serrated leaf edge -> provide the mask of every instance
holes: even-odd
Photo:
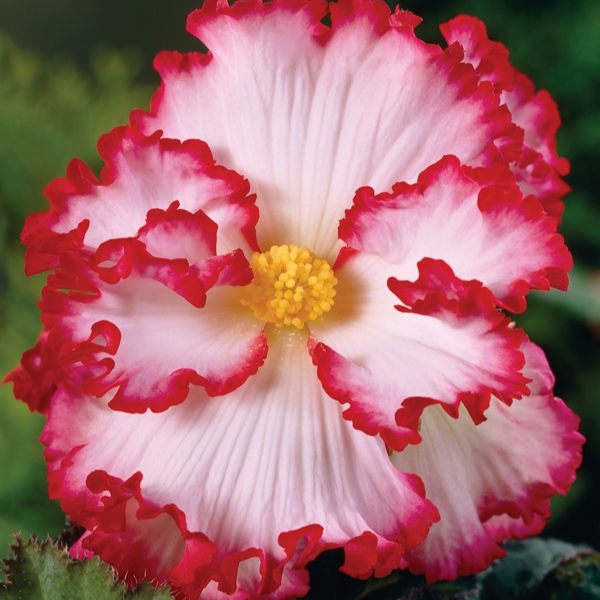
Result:
[[[8,590],[12,587],[11,574],[12,567],[20,561],[19,552],[29,547],[33,547],[37,551],[43,552],[48,549],[55,551],[58,555],[59,560],[64,561],[73,566],[81,565],[83,561],[79,561],[72,558],[66,546],[49,537],[42,541],[35,536],[31,536],[25,541],[20,533],[14,534],[15,543],[10,545],[10,553],[9,557],[1,560],[2,568],[0,569],[6,581],[0,582],[0,590]],[[119,579],[114,568],[110,565],[104,562],[99,557],[94,556],[90,562],[94,563],[108,575],[111,583],[109,589],[115,589],[122,592],[124,598],[128,598],[135,597],[136,592],[143,590],[150,582],[144,581],[132,589],[128,589],[123,581]],[[166,590],[170,590],[167,585],[159,588],[152,588],[158,592]]]

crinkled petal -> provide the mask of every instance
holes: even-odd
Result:
[[[117,244],[105,243],[95,256],[99,266],[93,267],[68,255],[63,257],[62,269],[49,278],[49,285],[43,292],[41,305],[43,322],[50,328],[49,342],[60,352],[65,362],[103,366],[103,372],[85,380],[84,387],[87,393],[100,396],[116,386],[117,392],[111,402],[111,408],[133,412],[160,411],[185,400],[191,384],[204,386],[210,395],[224,394],[239,386],[258,369],[266,356],[267,346],[260,322],[241,306],[234,288],[227,286],[212,289],[207,299],[207,281],[219,282],[220,273],[224,273],[233,285],[245,285],[252,279],[251,269],[240,251],[199,263],[206,266],[201,276],[183,260],[158,259],[148,254],[140,241],[123,239]],[[237,281],[231,281],[231,271],[237,273]]]
[[[177,200],[181,208],[192,213],[202,210],[219,226],[218,251],[221,255],[241,247],[248,256],[256,249],[255,226],[259,215],[252,196],[248,195],[250,185],[240,175],[217,165],[205,143],[195,140],[182,142],[161,138],[160,131],[147,138],[134,127],[121,127],[102,137],[99,142],[99,153],[105,164],[100,181],[85,164],[76,159],[69,164],[66,178],[53,181],[44,191],[52,206],[49,211],[32,215],[27,219],[22,236],[23,243],[28,246],[26,272],[32,273],[58,266],[60,253],[71,250],[93,251],[109,239],[134,237],[146,221],[147,213],[152,209],[167,209]]]
[[[26,403],[32,412],[36,411],[47,415],[52,397],[56,390],[56,385],[63,375],[63,370],[56,352],[47,342],[48,330],[43,330],[35,346],[22,354],[20,365],[5,377],[2,383],[13,383],[13,393],[16,398]]]
[[[510,184],[501,186],[502,176],[494,170],[478,170],[477,174],[461,165],[455,157],[446,157],[423,172],[415,185],[395,184],[392,192],[376,195],[368,188],[360,189],[340,226],[340,236],[351,248],[377,254],[390,262],[395,276],[402,279],[413,279],[417,274],[417,262],[426,257],[444,260],[461,279],[478,279],[490,289],[505,308],[521,312],[526,306],[524,296],[531,289],[547,290],[552,286],[565,290],[568,284],[567,271],[572,267],[572,259],[561,236],[556,233],[556,221],[545,214],[541,205],[532,197],[524,198],[508,173],[503,176]]]
[[[247,261],[242,251],[237,250],[225,255],[216,255],[218,242],[218,225],[201,210],[193,214],[179,208],[179,202],[174,202],[167,210],[153,209],[148,212],[146,223],[134,238],[143,242],[147,252],[156,257],[173,259],[183,258],[191,265],[190,273],[204,284],[206,289],[223,285],[242,285],[247,283],[248,269]],[[105,243],[101,248],[106,248],[109,244]],[[113,241],[119,247],[120,241]]]
[[[421,171],[447,154],[454,154],[467,164],[478,165],[504,159],[494,147],[494,140],[515,130],[505,107],[499,109],[499,99],[490,83],[477,84],[473,68],[461,63],[462,53],[458,45],[445,51],[417,40],[412,29],[421,19],[401,10],[391,15],[386,4],[378,0],[343,0],[329,5],[332,25],[328,30],[320,22],[328,6],[319,0],[240,1],[231,6],[222,0],[209,0],[188,19],[188,30],[207,44],[211,54],[160,53],[154,63],[164,82],[152,102],[151,115],[136,111],[131,118],[149,133],[158,129],[179,140],[194,137],[207,141],[220,163],[240,171],[251,180],[261,211],[258,233],[260,244],[267,247],[285,240],[310,247],[318,255],[331,259],[335,254],[337,224],[356,189],[367,184],[378,190],[389,189],[397,181],[414,182]]]
[[[481,421],[493,392],[507,403],[528,393],[527,379],[520,373],[524,360],[519,348],[523,337],[522,331],[511,327],[510,320],[495,308],[492,294],[477,281],[460,281],[443,261],[424,259],[419,264],[419,279],[414,283],[390,279],[389,286],[404,305],[394,306],[398,301],[387,286],[388,278],[394,274],[388,263],[373,254],[345,252],[335,267],[339,279],[336,311],[329,314],[326,320],[312,324],[313,356],[321,382],[329,395],[350,407],[343,414],[358,428],[370,434],[379,434],[389,446],[400,451],[406,444],[420,441],[418,426],[420,415],[426,406],[439,402],[450,414],[457,414],[460,403],[465,403],[474,420]]]
[[[524,144],[520,154],[512,161],[511,168],[515,174],[521,188],[526,195],[532,193],[540,200],[548,214],[559,220],[564,208],[562,197],[571,190],[561,177],[569,173],[569,161],[558,156],[556,148],[556,134],[561,122],[557,105],[546,90],[536,91],[534,84],[528,77],[513,67],[509,60],[508,50],[500,43],[489,40],[485,25],[478,18],[462,15],[442,25],[440,29],[449,44],[459,43],[465,51],[465,61],[474,66],[481,81],[489,81],[494,84],[503,102],[508,106],[514,123],[523,130]]]
[[[217,224],[213,221],[201,210],[193,214],[187,211],[179,209],[179,202],[175,201],[166,211],[161,209],[153,209],[148,212],[145,225],[141,227],[135,238],[143,242],[148,252],[156,257],[171,259],[185,258],[191,265],[214,257],[217,253]]]
[[[267,362],[247,384],[225,397],[209,398],[201,388],[194,388],[186,402],[161,413],[131,414],[109,410],[107,400],[58,393],[43,435],[49,467],[51,497],[61,498],[64,510],[90,531],[76,552],[93,551],[116,566],[121,575],[133,574],[128,581],[133,584],[146,563],[156,580],[168,580],[192,598],[208,584],[207,598],[221,597],[218,592],[260,594],[275,598],[297,597],[307,591],[305,565],[323,550],[343,546],[347,554],[343,571],[355,576],[385,575],[398,566],[402,554],[422,541],[438,513],[424,497],[421,480],[395,470],[381,441],[358,432],[340,417],[342,408],[323,393],[306,349],[306,337],[299,333],[275,332]],[[200,546],[196,554],[191,548],[191,538]]]
[[[539,153],[525,147],[518,161],[511,163],[510,168],[516,177],[518,184],[524,195],[534,195],[542,204],[546,213],[560,222],[564,209],[563,197],[570,192],[571,188],[561,177],[554,167],[545,162]]]
[[[484,528],[488,535],[499,542],[514,538],[522,540],[532,536],[539,535],[545,527],[549,516],[549,512],[544,514],[534,514],[531,518],[526,521],[523,517],[512,517],[506,513],[499,515],[494,515],[485,521]]]
[[[545,162],[555,168],[558,173],[563,176],[568,174],[570,167],[569,161],[558,156],[556,148],[556,134],[561,124],[559,112],[556,103],[546,90],[536,90],[532,81],[524,74],[514,68],[512,90],[504,92],[500,97],[509,107],[515,123],[524,130],[524,141],[526,146],[539,153]]]
[[[523,346],[527,361],[524,372],[532,381],[532,395],[509,406],[495,399],[486,413],[487,420],[476,426],[465,413],[453,419],[437,407],[428,408],[422,415],[422,442],[392,455],[392,460],[400,469],[415,473],[423,478],[428,495],[439,509],[442,517],[423,544],[405,555],[406,564],[416,573],[425,573],[428,580],[450,579],[484,570],[496,558],[506,554],[497,542],[513,537],[526,537],[540,532],[550,513],[549,498],[558,493],[565,494],[575,478],[575,472],[580,463],[583,438],[577,431],[579,420],[562,401],[552,396],[553,378],[542,351],[526,339]]]
[[[464,51],[464,60],[475,67],[476,72],[480,79],[492,82],[498,92],[511,88],[513,77],[513,68],[508,59],[509,51],[502,43],[493,41],[488,38],[487,31],[484,23],[477,18],[464,15],[460,15],[446,23],[440,25],[440,29],[448,44],[459,43]]]

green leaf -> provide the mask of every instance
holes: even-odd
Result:
[[[16,545],[12,547],[12,556],[4,562],[4,571],[7,583],[0,586],[0,600],[168,600],[172,598],[168,588],[155,589],[147,582],[130,591],[126,590],[125,584],[117,579],[112,568],[95,557],[90,561],[76,561],[70,558],[66,550],[49,540],[42,542],[32,538],[25,542],[20,536],[16,536]]]
[[[463,577],[453,582],[441,582],[428,586],[422,576],[415,576],[405,571],[395,573],[384,579],[369,579],[361,593],[352,600],[598,600],[600,596],[600,554],[585,546],[578,546],[552,539],[532,538],[523,542],[518,541],[506,543],[507,557],[496,562],[486,571],[475,577]]]
[[[562,562],[550,576],[542,587],[540,593],[545,593],[550,600],[597,600],[600,596],[600,554],[593,553],[580,555],[572,559]]]
[[[479,600],[480,590],[474,577],[465,577],[453,582],[441,582],[431,585],[426,584],[424,577],[420,576],[415,576],[406,571],[396,571],[386,578],[380,579],[371,578],[367,582],[361,593],[352,600]]]
[[[558,540],[550,539],[532,538],[523,542],[513,542],[506,544],[507,557],[493,564],[492,567],[478,577],[482,589],[481,600],[505,600],[509,598],[516,600],[531,600],[538,598],[562,600],[569,598],[585,600],[598,599],[598,595],[593,596],[585,595],[585,586],[595,581],[596,589],[600,580],[600,554],[585,546],[577,546]],[[570,587],[575,595],[565,596],[561,594]]]
[[[546,540],[539,538],[532,538],[524,542],[513,542],[506,544],[507,556],[493,565],[478,577],[482,589],[481,600],[505,600],[512,597],[516,600],[538,598],[542,587],[547,590],[547,595],[541,597],[551,599],[554,592],[558,593],[558,574],[563,572],[571,562],[581,560],[585,557],[596,557],[600,559],[599,555],[586,546],[575,546],[559,540]]]

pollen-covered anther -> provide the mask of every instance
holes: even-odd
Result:
[[[245,288],[241,303],[251,308],[257,318],[280,327],[290,325],[302,330],[306,321],[313,321],[331,310],[336,292],[334,288],[337,282],[332,269],[327,261],[318,258],[306,248],[295,245],[271,246],[269,251],[262,253],[254,252],[251,263],[254,274],[254,281]]]

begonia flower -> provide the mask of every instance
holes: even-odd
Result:
[[[43,349],[49,349],[49,417],[43,436],[51,495],[86,532],[70,551],[79,558],[100,555],[132,586],[142,579],[171,584],[179,598],[295,598],[308,592],[307,564],[326,549],[345,548],[344,572],[355,577],[385,576],[398,566],[425,573],[429,581],[481,571],[504,552],[497,542],[539,533],[549,515],[549,497],[568,490],[580,460],[579,420],[552,394],[553,378],[542,353],[503,311],[523,312],[529,290],[566,289],[571,258],[558,231],[560,185],[549,195],[536,164],[552,164],[553,130],[536,146],[536,119],[526,119],[531,90],[521,96],[502,78],[514,76],[505,54],[486,42],[473,50],[469,36],[444,50],[421,42],[413,32],[420,18],[375,0],[345,0],[329,5],[318,0],[241,1],[234,4],[210,0],[190,16],[187,29],[208,45],[210,54],[160,53],[155,63],[164,80],[148,114],[134,111],[131,124],[101,138],[98,151],[106,164],[99,179],[79,160],[46,189],[51,210],[29,217],[23,233],[29,274],[55,268],[42,295]],[[16,385],[30,373],[25,364],[12,375],[16,393],[37,409],[33,387]],[[532,164],[523,157],[530,150],[539,154]]]

